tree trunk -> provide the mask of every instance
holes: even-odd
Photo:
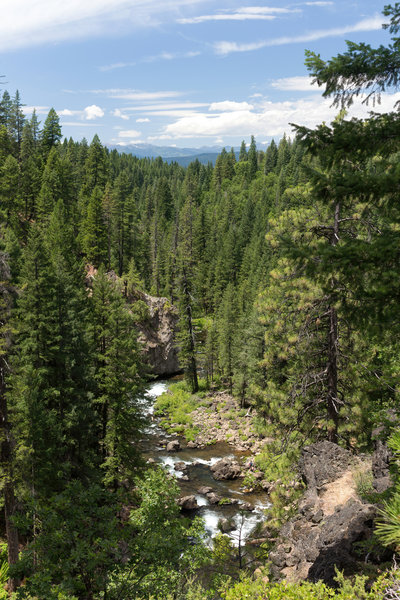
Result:
[[[8,559],[8,564],[11,566],[18,562],[19,547],[18,532],[13,523],[12,518],[16,512],[16,501],[14,493],[14,489],[12,471],[12,441],[10,429],[10,425],[8,421],[8,412],[7,401],[5,393],[5,371],[6,367],[4,359],[2,357],[0,369],[1,373],[0,378],[0,425],[2,436],[2,442],[0,448],[0,458],[2,470],[5,478],[3,491],[4,503],[4,513],[7,539]],[[20,580],[16,578],[10,578],[8,584],[8,588],[11,593],[20,585]]]
[[[337,444],[338,436],[339,412],[338,403],[338,350],[339,340],[337,312],[334,306],[330,305],[329,310],[328,343],[327,380],[327,411],[330,424],[328,428],[328,440]],[[336,202],[335,208],[333,232],[331,240],[331,245],[336,246],[339,240],[339,229],[340,203]],[[337,284],[336,279],[332,278],[331,285],[333,295]]]

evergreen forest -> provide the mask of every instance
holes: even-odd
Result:
[[[260,150],[253,136],[249,145],[242,141],[238,159],[233,148],[221,151],[214,166],[195,161],[184,167],[158,159],[142,159],[107,148],[96,134],[90,142],[63,138],[58,115],[52,108],[42,123],[35,112],[27,119],[20,93],[3,90],[0,105],[0,454],[2,496],[0,598],[52,600],[114,600],[371,599],[400,597],[400,575],[392,558],[400,549],[400,411],[399,407],[400,285],[400,114],[397,106],[387,113],[378,112],[380,94],[400,83],[400,4],[384,7],[389,43],[378,48],[347,42],[347,51],[326,61],[311,51],[305,54],[308,72],[338,109],[335,121],[310,129],[293,123],[293,133]],[[164,298],[177,315],[176,345],[184,378],[163,406],[180,433],[193,440],[183,402],[194,408],[207,396],[223,391],[236,399],[240,411],[251,415],[257,435],[268,444],[254,459],[263,479],[277,481],[265,519],[272,533],[247,563],[222,533],[210,549],[201,519],[184,517],[176,501],[180,493],[176,481],[162,469],[145,463],[139,443],[147,424],[142,402],[152,372],[143,355],[138,326],[148,318],[142,295]],[[303,448],[326,440],[357,456],[371,456],[378,441],[388,450],[391,483],[381,493],[362,477],[360,495],[376,508],[372,537],[365,542],[357,568],[345,576],[338,570],[334,587],[318,580],[293,583],[274,577],[269,558],[282,526],[296,515],[303,486],[291,486]],[[351,118],[346,111],[361,94],[371,110],[367,119]]]

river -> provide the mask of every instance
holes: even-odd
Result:
[[[219,532],[218,522],[222,519],[232,520],[233,529],[227,533],[231,539],[234,545],[242,544],[258,523],[265,519],[265,510],[269,507],[268,498],[265,493],[246,493],[242,490],[243,480],[215,481],[209,468],[222,458],[241,458],[245,454],[236,452],[233,447],[226,443],[217,443],[202,449],[193,449],[185,447],[184,440],[180,439],[182,449],[177,452],[167,452],[164,445],[172,439],[178,439],[176,434],[170,435],[160,427],[158,419],[154,417],[154,400],[168,389],[168,383],[164,381],[157,381],[149,385],[142,403],[143,412],[148,418],[149,423],[142,441],[142,448],[145,458],[152,459],[157,463],[163,465],[175,476],[180,487],[182,496],[195,495],[199,508],[191,512],[203,518],[210,540]],[[210,487],[219,497],[235,499],[239,504],[232,504],[214,505],[210,504],[206,496],[198,493],[199,488],[203,486]],[[187,467],[185,473],[175,470],[175,463],[183,462]],[[253,511],[241,510],[240,506],[247,503],[254,507]],[[190,478],[187,482],[183,479],[185,474]]]

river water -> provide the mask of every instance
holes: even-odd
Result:
[[[185,447],[184,439],[180,438],[182,449],[177,452],[166,452],[165,447],[166,443],[172,439],[178,439],[176,434],[170,435],[160,427],[158,419],[154,417],[154,400],[168,389],[168,383],[164,381],[158,381],[149,385],[142,403],[143,413],[148,417],[148,424],[142,444],[143,455],[148,459],[152,459],[167,468],[169,472],[175,475],[181,490],[181,496],[195,495],[199,508],[191,512],[203,518],[210,540],[219,532],[218,524],[221,519],[232,519],[234,523],[234,529],[226,534],[232,539],[234,545],[242,544],[257,524],[265,519],[265,510],[269,507],[268,498],[265,493],[245,493],[241,488],[244,480],[240,479],[229,481],[217,481],[213,479],[210,467],[222,458],[230,457],[238,459],[243,457],[243,453],[235,452],[234,448],[226,443],[217,443],[202,449],[193,449]],[[219,497],[237,500],[238,504],[211,505],[205,495],[199,494],[198,489],[202,486],[209,486]],[[175,464],[179,462],[183,462],[188,466],[185,473],[175,470]],[[241,510],[240,504],[250,503],[254,508],[253,512]],[[189,475],[189,482],[182,479],[185,474]]]

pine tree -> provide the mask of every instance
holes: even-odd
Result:
[[[241,145],[239,155],[239,162],[243,162],[248,160],[246,145],[245,141],[243,140],[241,143]]]
[[[108,247],[106,226],[103,211],[103,195],[100,189],[96,187],[93,191],[89,201],[86,218],[82,221],[81,240],[81,244],[88,261],[98,268],[100,264],[106,264],[108,256]]]
[[[58,203],[51,217],[45,234],[36,226],[32,228],[25,252],[21,278],[23,290],[17,308],[18,327],[17,352],[13,378],[13,421],[16,434],[18,459],[23,476],[33,498],[40,498],[62,489],[70,478],[84,479],[90,474],[93,463],[94,433],[94,415],[90,401],[91,384],[89,363],[90,354],[87,338],[87,302],[82,269],[75,257],[73,233],[65,219],[65,214],[62,204]]]
[[[107,485],[115,486],[128,476],[132,476],[138,461],[138,450],[137,443],[141,430],[141,418],[136,400],[143,386],[141,357],[132,315],[126,309],[121,291],[107,276],[103,266],[101,266],[93,283],[92,308],[93,340],[96,351],[96,360],[95,379],[97,383],[96,402],[99,419],[99,438],[100,448],[103,459],[104,480]]]
[[[7,253],[0,252],[0,276],[1,280],[0,289],[0,463],[2,482],[2,493],[4,505],[4,517],[7,540],[8,556],[8,563],[10,567],[18,562],[19,548],[19,536],[14,520],[17,516],[17,501],[15,491],[15,484],[14,441],[12,429],[9,417],[9,402],[7,381],[10,373],[9,358],[12,342],[12,332],[10,324],[11,318],[11,311],[14,301],[14,291],[10,283],[11,276],[8,261]],[[19,583],[19,578],[11,577],[8,583],[9,590],[14,592]]]
[[[228,383],[231,395],[233,391],[233,380],[235,356],[235,326],[237,317],[236,300],[236,295],[234,285],[230,282],[227,286],[223,295],[218,314],[217,328],[218,330],[218,363],[221,370],[222,376]]]
[[[50,150],[54,147],[60,142],[61,136],[61,129],[58,116],[54,108],[51,108],[47,116],[42,130],[40,134],[40,141],[41,149],[43,156],[45,162],[49,154]]]
[[[251,136],[251,142],[248,153],[248,181],[252,181],[256,174],[258,169],[258,161],[256,143],[254,137],[255,136]]]

